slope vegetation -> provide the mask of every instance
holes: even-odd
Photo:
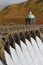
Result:
[[[15,4],[9,5],[3,9],[0,13],[0,24],[25,24],[25,18],[29,13],[31,10],[33,13],[36,17],[35,21],[37,21],[34,23],[39,24],[43,24],[43,2],[37,3],[36,4],[37,0],[31,0],[29,1],[18,4]]]

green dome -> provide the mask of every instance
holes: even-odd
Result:
[[[34,19],[35,17],[32,13],[31,11],[30,14],[26,16],[26,18],[30,18]]]

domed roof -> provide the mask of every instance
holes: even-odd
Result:
[[[30,12],[29,15],[26,16],[26,18],[32,18],[32,19],[36,17],[31,13],[33,12]]]

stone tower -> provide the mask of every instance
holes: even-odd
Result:
[[[29,14],[29,15],[26,16],[26,25],[34,25],[35,23],[35,17],[32,13],[31,11]]]

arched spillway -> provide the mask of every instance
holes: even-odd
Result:
[[[43,32],[39,29],[37,30],[28,30],[22,31],[16,32],[18,31],[14,32],[5,34],[7,35],[3,34],[5,35],[1,34],[0,37],[0,43],[1,41],[0,45],[1,43],[0,50],[0,65],[43,65]]]

